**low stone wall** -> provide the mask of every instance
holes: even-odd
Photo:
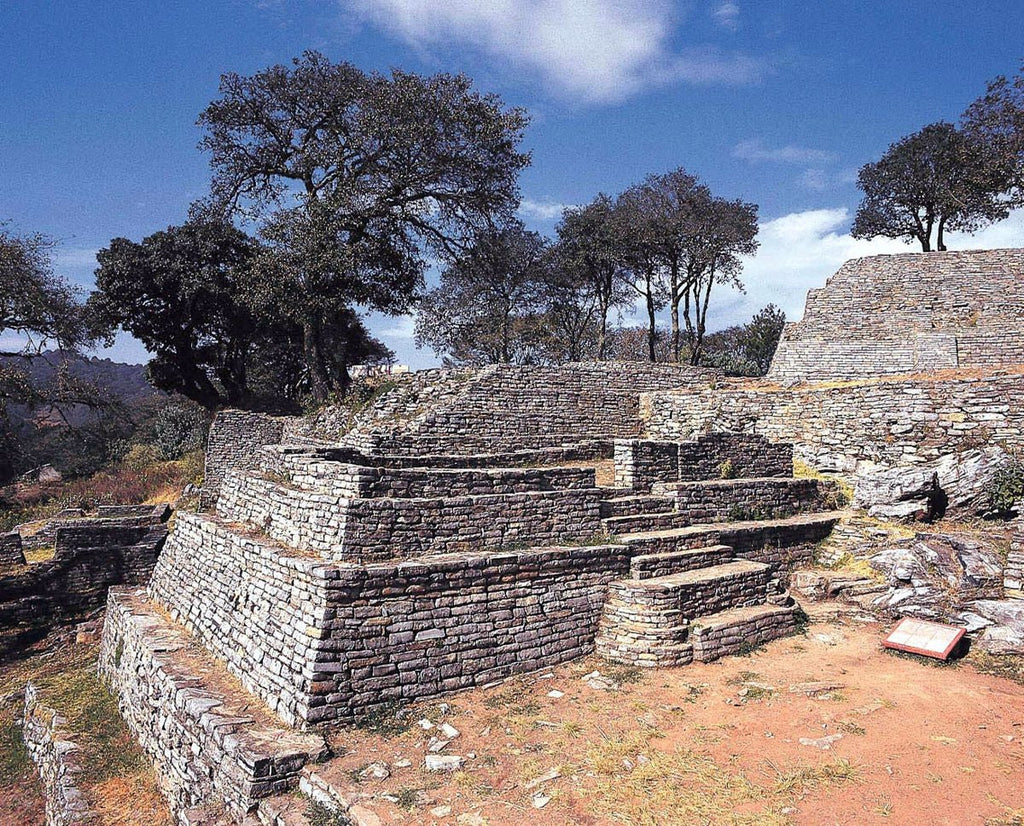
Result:
[[[356,426],[348,433],[334,432],[333,439],[343,439],[345,444],[369,454],[394,454],[414,456],[489,453],[551,447],[597,438],[608,439],[639,436],[637,397],[641,391],[684,387],[691,382],[708,376],[712,372],[681,365],[632,362],[571,363],[555,367],[495,365],[477,370],[426,371],[412,375],[357,418]],[[313,429],[323,438],[331,439],[330,410],[321,415],[329,425]]]
[[[823,509],[827,493],[836,491],[834,484],[807,478],[759,478],[676,483],[655,492],[670,494],[675,500],[677,513],[691,524],[778,518],[801,512]]]
[[[9,568],[0,578],[0,627],[9,628],[19,626],[46,627],[58,621],[69,619],[103,605],[109,586],[121,584],[141,584],[148,580],[167,535],[165,524],[124,525],[109,519],[81,519],[57,530],[55,555],[49,561]]]
[[[616,440],[615,445],[615,487],[649,492],[655,485],[680,481],[693,481],[722,478],[755,478],[793,475],[793,447],[789,444],[774,444],[761,436],[739,433],[711,433],[697,436],[688,441],[644,439],[640,440]]]
[[[556,664],[590,653],[607,583],[628,574],[630,550],[622,546],[587,546],[487,554],[457,554],[429,561],[355,566],[304,558],[264,540],[237,534],[211,518],[182,514],[151,581],[150,592],[241,680],[249,691],[265,700],[289,723],[302,725],[331,720],[350,720],[390,701],[419,699]]]
[[[231,471],[223,482],[216,512],[225,519],[257,526],[272,537],[294,548],[316,552],[328,559],[366,561],[501,548],[509,546],[549,545],[575,541],[601,532],[600,491],[593,487],[477,496],[402,499],[394,498],[348,499],[335,494],[293,488],[240,471]]]
[[[36,685],[30,681],[26,686],[22,735],[29,754],[38,769],[42,781],[47,826],[75,826],[79,824],[99,824],[101,819],[91,809],[85,796],[78,787],[78,779],[83,770],[79,749],[69,738],[66,719],[45,704]]]
[[[116,694],[123,719],[156,765],[162,790],[175,811],[199,804],[222,805],[238,818],[253,810],[260,798],[297,788],[299,771],[309,758],[324,751],[323,741],[269,727],[258,718],[267,716],[251,709],[251,699],[232,703],[217,684],[207,684],[205,672],[188,660],[188,639],[157,617],[146,613],[136,591],[114,589],[106,616],[99,664],[100,674]]]
[[[686,440],[709,431],[743,432],[762,436],[773,442],[793,442],[798,457],[822,471],[857,472],[859,465],[915,465],[986,444],[998,444],[1012,450],[1024,450],[1024,369],[1015,369],[985,373],[960,371],[853,382],[798,385],[787,389],[765,383],[733,382],[689,390],[684,393],[656,393],[643,397],[642,406],[647,437],[669,441]]]
[[[209,431],[205,459],[205,465],[200,504],[204,507],[211,505],[216,499],[226,471],[235,468],[243,469],[255,467],[259,460],[261,448],[265,445],[272,445],[281,443],[286,424],[290,421],[287,417],[275,417],[265,414],[231,409],[218,412],[214,418]]]
[[[261,462],[266,478],[309,490],[323,491],[345,498],[425,498],[534,492],[595,487],[595,474],[592,468],[416,468],[377,467],[322,460],[310,456],[279,454],[278,460]]]
[[[21,537],[19,533],[15,532],[0,535],[0,565],[20,565],[25,563],[25,559]]]

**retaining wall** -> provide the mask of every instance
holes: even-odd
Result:
[[[1024,450],[1024,369],[996,371],[960,371],[849,382],[798,385],[786,389],[771,384],[729,383],[678,392],[647,394],[642,398],[642,413],[648,438],[674,441],[686,440],[710,431],[742,432],[762,436],[774,442],[793,442],[797,457],[824,471],[855,472],[862,463],[886,465],[919,464],[986,444],[998,444],[1013,450]]]
[[[204,474],[201,496],[201,506],[206,507],[215,501],[225,473],[232,468],[246,469],[256,467],[259,460],[261,448],[265,445],[280,444],[288,418],[272,416],[260,413],[229,409],[218,412],[211,423],[206,448]]]
[[[241,680],[248,690],[268,702],[288,723],[301,725],[329,720],[350,720],[391,701],[419,699],[567,661],[591,652],[607,582],[628,575],[630,551],[624,546],[587,546],[488,554],[460,554],[424,561],[361,566],[322,563],[253,537],[238,535],[212,519],[182,513],[150,584],[150,592]]]
[[[654,485],[679,481],[695,481],[728,477],[749,477],[791,476],[793,471],[793,449],[791,444],[775,444],[758,435],[738,433],[710,433],[705,435],[689,434],[686,441],[679,439],[657,440],[658,431],[650,428],[656,435],[654,439],[620,440],[615,441],[615,487],[647,491]],[[687,396],[690,391],[684,391],[680,396]]]
[[[318,553],[326,559],[367,561],[500,548],[512,545],[548,545],[574,541],[601,532],[600,491],[594,487],[474,496],[448,496],[441,498],[385,498],[353,499],[328,493],[290,487],[240,471],[230,471],[222,485],[216,511],[225,519],[257,526],[270,536],[292,547]]]
[[[104,604],[108,587],[120,584],[140,584],[148,581],[168,532],[164,524],[120,524],[110,519],[81,519],[56,530],[54,557],[49,561],[7,568],[5,574],[0,576],[0,627],[28,626],[45,627],[55,622],[74,617]]]
[[[29,754],[38,769],[42,782],[47,826],[77,826],[81,824],[100,824],[100,817],[91,810],[87,799],[78,787],[78,779],[84,769],[78,746],[68,739],[67,722],[56,710],[47,706],[41,698],[39,689],[30,681],[26,686],[22,735]]]

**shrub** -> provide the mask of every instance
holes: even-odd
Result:
[[[202,448],[205,444],[209,423],[208,414],[201,408],[194,404],[173,403],[162,408],[156,416],[153,423],[154,443],[161,458],[167,460],[177,459],[185,454]]]
[[[1024,499],[1024,461],[1019,457],[1013,457],[1010,463],[995,474],[988,488],[988,493],[991,510],[999,514],[1009,514],[1014,510],[1017,503]]]

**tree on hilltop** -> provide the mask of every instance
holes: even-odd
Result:
[[[857,186],[865,193],[856,214],[851,235],[856,238],[890,237],[920,242],[923,252],[932,251],[933,236],[937,250],[945,251],[945,232],[955,230],[971,232],[1008,216],[1012,202],[1004,196],[1012,185],[1010,169],[990,143],[973,133],[965,132],[948,123],[937,122],[891,145],[879,161],[864,165],[859,171]]]
[[[422,284],[428,253],[449,256],[467,247],[483,226],[510,214],[518,200],[517,175],[530,159],[517,149],[528,119],[521,109],[505,109],[499,97],[477,93],[466,76],[443,74],[427,77],[395,70],[390,75],[366,74],[349,63],[332,63],[320,53],[308,52],[290,66],[277,65],[248,77],[228,73],[221,79],[221,97],[210,104],[198,120],[206,132],[200,146],[210,153],[213,172],[212,195],[207,207],[244,219],[255,219],[276,260],[275,267],[287,297],[287,310],[302,329],[303,355],[314,399],[323,400],[330,392],[345,389],[347,356],[326,334],[332,319],[363,306],[391,313],[407,312]]]

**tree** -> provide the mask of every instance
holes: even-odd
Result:
[[[556,251],[559,267],[565,274],[565,279],[577,285],[577,298],[584,300],[588,296],[592,296],[597,325],[596,360],[605,360],[608,349],[608,316],[613,309],[625,307],[631,303],[631,292],[623,277],[623,260],[617,234],[614,201],[602,192],[588,205],[566,209],[556,230],[558,235]]]
[[[751,321],[743,325],[738,325],[710,334],[706,337],[702,364],[721,369],[726,375],[739,376],[762,376],[767,374],[785,324],[785,313],[773,304],[769,304],[753,316]]]
[[[331,390],[343,390],[348,379],[345,370],[330,372],[328,351],[339,343],[324,336],[331,319],[360,305],[391,313],[407,312],[422,284],[427,252],[450,256],[467,246],[484,225],[511,213],[518,200],[517,175],[529,162],[529,156],[516,151],[528,119],[520,109],[505,109],[497,96],[478,94],[464,75],[420,76],[395,70],[389,75],[367,74],[348,63],[334,64],[317,52],[307,52],[290,67],[278,65],[248,77],[228,73],[221,79],[221,97],[209,105],[198,120],[206,133],[200,147],[210,152],[213,174],[211,208],[255,220],[277,256],[280,276],[287,285],[290,307],[302,328],[304,358],[314,398],[322,401]]]
[[[1012,184],[1014,205],[1019,206],[1024,200],[1024,64],[1021,73],[1010,79],[1000,75],[989,83],[985,94],[970,105],[960,120],[965,133],[990,148],[995,160],[1009,176]]]
[[[53,271],[50,259],[51,240],[39,234],[17,236],[0,222],[0,340],[11,343],[0,349],[0,446],[3,456],[0,460],[0,481],[5,481],[33,457],[31,451],[26,449],[26,433],[15,433],[9,418],[11,404],[24,404],[25,410],[50,424],[67,423],[65,410],[76,405],[84,405],[103,413],[115,413],[117,406],[86,382],[76,379],[68,368],[67,358],[94,342],[96,337],[75,288]],[[31,368],[47,360],[53,363],[52,377],[46,381],[36,381],[30,374]],[[68,437],[79,442],[87,435],[80,429]]]
[[[539,234],[526,230],[521,221],[512,220],[506,226],[480,232],[474,244],[462,255],[456,257],[442,273],[439,287],[429,292],[420,303],[416,321],[416,346],[428,345],[449,362],[458,364],[531,363],[539,361],[544,331],[544,298],[552,277],[551,260],[546,242]]]
[[[647,314],[647,345],[649,361],[656,362],[658,357],[657,347],[658,339],[656,314],[665,304],[666,296],[661,277],[661,262],[657,223],[653,217],[651,200],[642,186],[634,186],[619,195],[615,203],[615,241],[623,266],[624,281],[644,302]]]
[[[891,145],[880,160],[862,167],[858,176],[858,185],[864,195],[855,217],[852,234],[856,238],[890,237],[918,241],[925,253],[931,251],[933,234],[938,251],[946,250],[945,232],[955,230],[971,232],[1008,216],[1011,203],[1004,195],[1012,185],[1009,167],[1001,161],[997,151],[977,134],[965,132],[948,123],[937,122]]]
[[[283,345],[295,347],[298,331],[291,323],[253,303],[262,293],[254,264],[261,250],[257,242],[224,221],[197,220],[147,236],[141,243],[118,237],[97,254],[96,289],[87,302],[95,320],[108,330],[123,329],[141,341],[153,356],[147,367],[150,380],[158,389],[179,393],[210,410],[225,405],[249,407],[280,407],[291,394],[279,386],[254,386],[252,373],[254,364],[270,361],[266,356]]]
[[[684,224],[686,275],[683,285],[683,313],[687,334],[690,365],[699,365],[701,358],[712,289],[715,284],[728,284],[738,289],[744,289],[740,278],[743,257],[754,255],[759,245],[756,239],[758,229],[758,209],[756,205],[738,200],[731,201],[711,196],[710,191],[696,190],[692,208]]]

